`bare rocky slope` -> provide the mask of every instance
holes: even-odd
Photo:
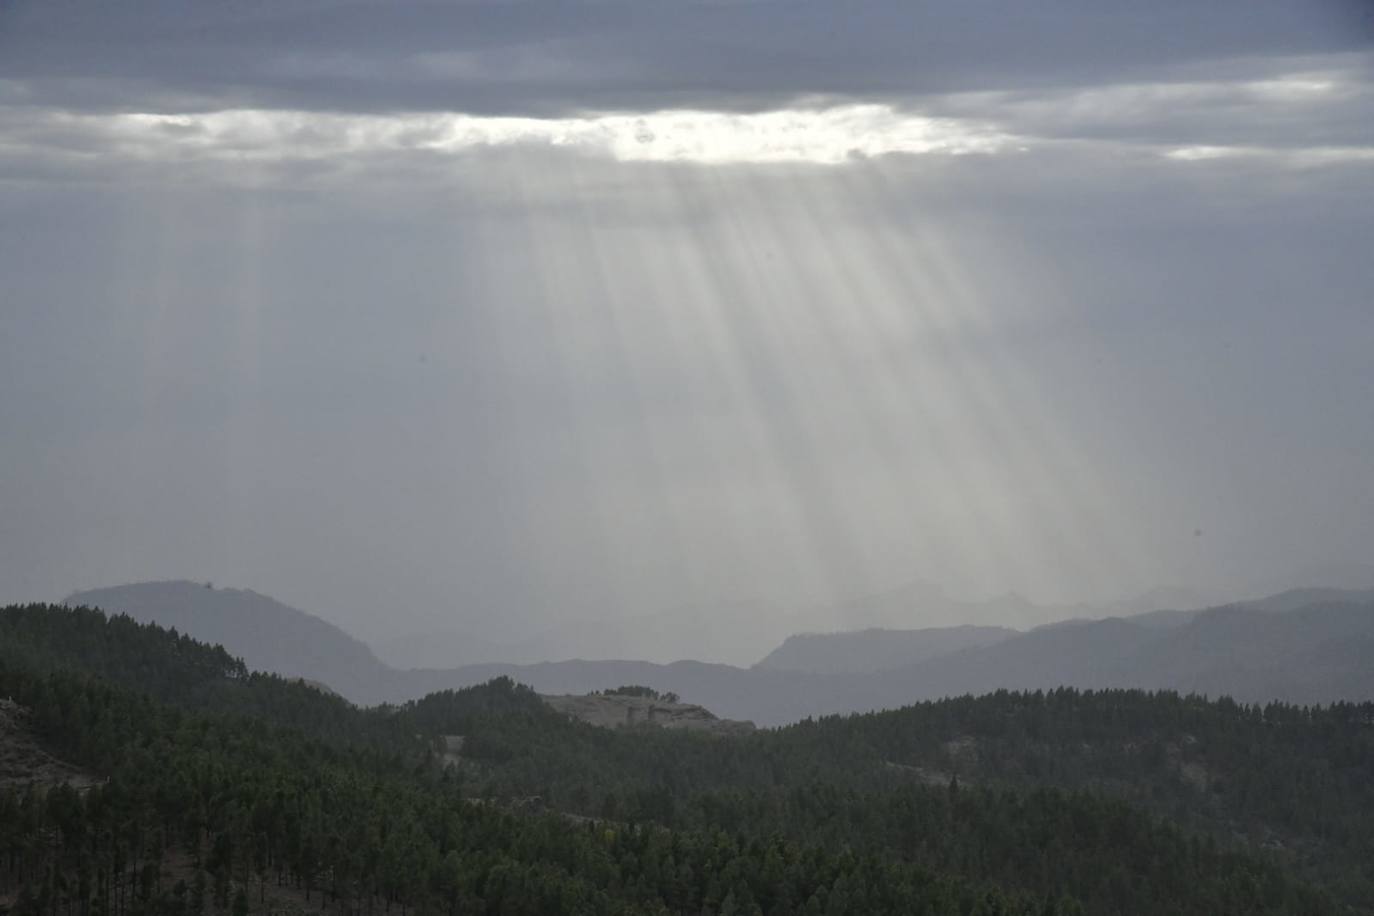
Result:
[[[576,719],[601,727],[656,727],[706,732],[716,734],[739,734],[751,732],[756,728],[752,722],[719,718],[701,705],[662,700],[649,697],[608,694],[586,694],[582,695],[545,695],[541,698],[554,709]]]

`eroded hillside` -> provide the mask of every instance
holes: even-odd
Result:
[[[31,728],[29,709],[7,698],[0,698],[0,789],[23,789],[33,786],[47,787],[66,784],[80,790],[95,784],[97,780],[86,772],[59,759],[45,750]]]

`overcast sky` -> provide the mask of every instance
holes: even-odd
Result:
[[[1374,4],[1330,0],[1187,2],[518,2],[434,4],[314,0],[88,3],[0,3],[0,600],[55,599],[79,588],[181,576],[255,588],[319,613],[366,637],[455,626],[498,639],[559,621],[682,612],[728,634],[732,616],[832,603],[924,578],[972,598],[1014,590],[1040,601],[1105,600],[1168,584],[1238,595],[1369,558],[1374,538]]]

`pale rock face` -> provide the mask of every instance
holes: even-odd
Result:
[[[721,719],[703,707],[695,704],[677,703],[636,696],[591,694],[587,695],[545,695],[541,698],[553,708],[573,718],[601,727],[647,726],[685,729],[721,734],[741,734],[752,732],[755,727],[753,722]]]

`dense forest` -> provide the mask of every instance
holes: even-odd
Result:
[[[1058,691],[957,699],[728,737],[646,728],[606,730],[570,720],[509,679],[402,704],[362,710],[309,684],[251,672],[231,655],[168,630],[91,610],[34,605],[0,609],[0,697],[11,697],[46,750],[92,774],[92,786],[0,784],[0,891],[15,916],[90,916],[317,911],[336,913],[611,913],[1248,914],[1374,912],[1374,706],[1256,707],[1164,693]]]

